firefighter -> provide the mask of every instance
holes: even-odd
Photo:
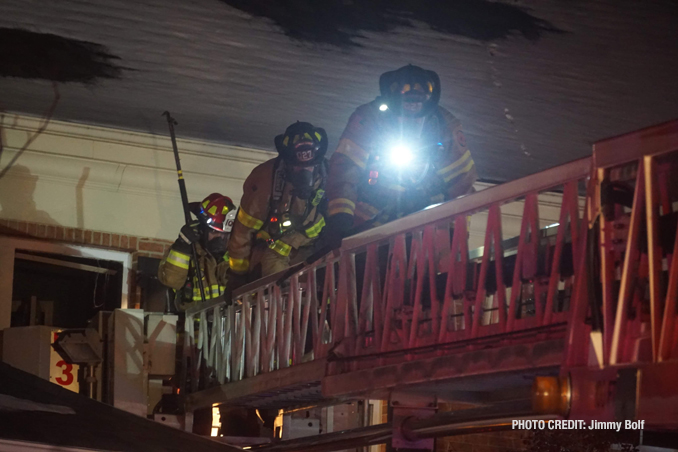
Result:
[[[327,136],[324,130],[305,122],[297,122],[288,127],[284,134],[276,136],[274,142],[279,155],[255,168],[244,183],[242,200],[228,245],[231,274],[229,288],[233,289],[249,281],[281,271],[291,265],[302,261],[312,252],[313,244],[325,225],[324,212],[326,205],[324,191],[327,169],[327,163],[324,157],[327,150]]]
[[[440,97],[440,80],[436,73],[411,65],[386,73],[380,77],[380,96],[374,101],[359,107],[351,117],[330,160],[327,188],[329,204],[327,225],[322,244],[338,246],[342,236],[351,231],[373,227],[422,209],[430,205],[452,199],[471,192],[477,177],[476,169],[458,120],[448,111],[438,105]]]
[[[181,312],[202,299],[192,259],[192,244],[196,243],[196,250],[202,274],[204,296],[207,301],[223,295],[227,280],[228,261],[227,243],[236,213],[235,206],[230,198],[214,192],[199,203],[189,203],[189,209],[199,219],[195,223],[186,225],[181,228],[179,236],[170,249],[167,256],[159,263],[158,278],[160,282],[176,291],[175,306]]]

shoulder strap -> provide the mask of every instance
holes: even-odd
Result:
[[[261,228],[262,231],[267,227],[270,222],[274,207],[282,197],[285,184],[285,174],[284,161],[279,155],[275,160],[272,173],[272,192],[269,200],[269,204],[266,217]]]
[[[283,192],[285,184],[285,162],[279,156],[276,160],[273,171],[273,180],[271,201],[275,202],[279,201],[282,197]]]
[[[323,159],[322,161],[319,169],[321,178],[321,182],[318,188],[324,190],[326,183],[327,177],[329,170],[329,163],[327,159]]]

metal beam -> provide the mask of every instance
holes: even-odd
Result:
[[[412,418],[408,419],[399,426],[394,426],[391,422],[377,425],[279,442],[273,444],[259,445],[244,448],[251,451],[272,452],[327,452],[346,449],[355,447],[386,443],[392,438],[394,428],[400,428],[407,437],[415,439],[460,435],[474,433],[512,429],[512,420],[544,420],[561,418],[556,415],[533,415],[530,407],[532,403],[529,399],[485,407],[450,412],[440,413],[425,419]]]
[[[117,272],[116,270],[99,267],[73,262],[58,259],[50,258],[17,252],[15,255],[16,259],[24,260],[42,263],[59,266],[103,274],[115,275]]]
[[[439,383],[454,380],[448,389],[452,391],[465,390],[483,390],[477,387],[482,381],[482,377],[525,373],[542,373],[558,369],[562,362],[564,345],[562,339],[557,339],[509,346],[471,350],[430,358],[399,362],[391,365],[375,366],[374,360],[365,364],[366,368],[342,373],[340,368],[336,369],[323,379],[323,395],[328,398],[342,399],[349,397],[374,398],[384,398],[388,391],[396,387],[405,390],[412,388],[418,391],[428,389],[444,399],[445,394],[440,391]],[[350,362],[349,369],[356,365],[356,361]],[[333,362],[332,365],[340,366],[342,364]],[[461,386],[462,382],[468,383]]]
[[[678,150],[678,121],[674,120],[661,124],[652,126],[636,131],[596,142],[593,146],[594,163],[597,168],[606,168],[634,161],[645,155],[658,155]]]
[[[273,402],[276,396],[285,397],[293,401],[295,392],[312,392],[318,395],[310,395],[299,402],[307,406],[311,400],[319,402],[322,398],[320,388],[320,383],[325,374],[326,359],[319,359],[311,362],[299,364],[272,372],[264,373],[248,378],[192,393],[187,395],[186,406],[189,411],[221,404],[247,405],[247,400],[267,395],[257,407],[263,407],[268,402]],[[318,388],[311,391],[312,388]]]
[[[370,243],[387,239],[395,235],[411,231],[425,225],[449,220],[455,216],[469,214],[483,210],[492,205],[504,202],[512,201],[523,196],[527,193],[537,193],[573,180],[577,180],[585,177],[590,173],[591,165],[591,157],[586,157],[519,179],[501,184],[442,204],[434,209],[417,212],[402,218],[344,239],[341,247],[342,251],[355,250]]]
[[[407,439],[414,441],[423,438],[428,438],[447,435],[460,430],[467,432],[471,429],[478,428],[485,428],[492,425],[504,424],[508,417],[515,419],[533,414],[531,398],[514,400],[492,405],[476,408],[443,412],[427,418],[413,418],[405,420],[400,428]]]
[[[392,426],[389,422],[372,426],[340,431],[336,432],[283,441],[271,444],[253,446],[244,448],[254,451],[283,452],[306,451],[304,452],[341,450],[359,446],[364,446],[383,443],[390,439],[392,432]]]

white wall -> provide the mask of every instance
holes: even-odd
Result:
[[[52,120],[46,130],[32,142],[0,182],[0,218],[50,224],[172,240],[176,237],[178,225],[184,222],[170,137]],[[231,197],[238,205],[244,180],[255,166],[275,156],[272,152],[201,141],[178,139],[178,145],[190,200],[198,200],[215,191]],[[16,114],[5,114],[2,118],[1,136],[4,149],[0,158],[0,170],[4,168],[40,125],[40,118]]]
[[[20,157],[6,176],[0,179],[0,218],[26,221],[171,240],[175,238],[183,217],[172,149],[169,137],[52,120],[47,128]],[[200,141],[179,139],[178,145],[190,200],[198,200],[215,191],[231,197],[238,205],[244,180],[256,165],[275,156],[272,152]],[[39,127],[40,118],[14,114],[4,115],[2,134],[5,147],[0,160],[0,168],[4,168],[31,134]],[[502,226],[504,239],[519,234],[523,203],[515,202],[502,206]],[[561,195],[553,193],[545,193],[539,196],[541,227],[558,222]],[[471,218],[471,249],[483,245],[487,214],[480,213]],[[476,190],[487,188],[489,184],[477,183]]]

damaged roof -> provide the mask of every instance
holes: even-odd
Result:
[[[26,0],[5,0],[0,3],[0,28],[40,34],[19,44],[0,46],[4,72],[0,72],[1,109],[42,115],[54,97],[51,80],[58,80],[59,101],[54,118],[167,135],[166,124],[160,113],[169,109],[179,122],[178,136],[273,150],[273,137],[296,120],[307,120],[327,130],[333,147],[355,107],[376,98],[380,73],[411,63],[439,72],[442,83],[442,104],[461,119],[482,180],[500,181],[513,179],[590,154],[593,141],[678,117],[678,61],[678,3],[674,1],[596,0],[575,3],[556,0],[489,1],[335,0],[320,3],[309,0],[193,0],[189,2],[76,0],[50,1],[28,9]],[[35,77],[27,60],[50,63]],[[100,70],[86,81],[80,68]]]

